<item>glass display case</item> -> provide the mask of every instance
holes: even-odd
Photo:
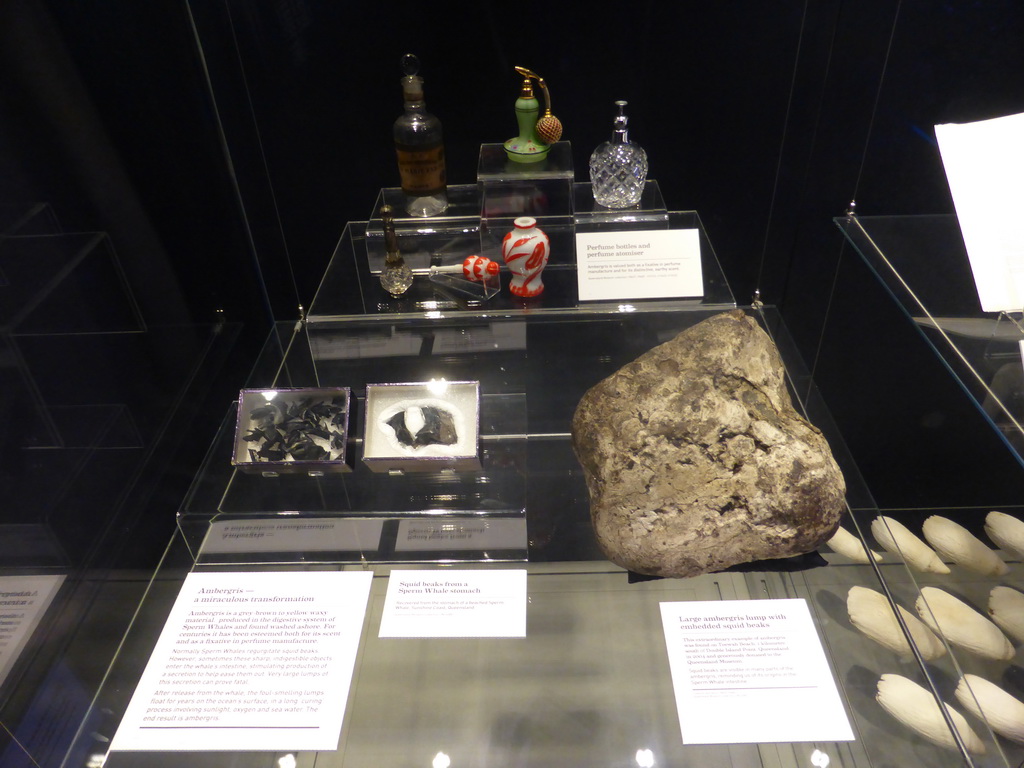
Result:
[[[36,764],[58,764],[70,740],[114,651],[108,639],[123,633],[132,620],[117,608],[140,601],[153,567],[125,579],[108,577],[112,562],[130,551],[133,558],[156,535],[162,548],[174,527],[155,523],[144,533],[129,537],[126,532],[168,493],[181,496],[188,483],[177,489],[173,478],[195,438],[193,432],[218,373],[233,352],[240,328],[228,322],[172,323],[144,312],[123,268],[121,256],[108,232],[68,231],[51,206],[42,203],[0,211],[0,410],[3,414],[0,524],[0,717],[6,737],[0,740],[0,764],[23,765],[29,753]]]
[[[192,752],[187,755],[192,765],[277,765],[291,753],[298,765],[349,766],[372,760],[429,764],[440,754],[457,764],[478,761],[500,764],[537,764],[554,759],[578,763],[630,765],[650,754],[657,765],[696,761],[713,766],[806,766],[827,757],[831,766],[921,765],[954,766],[969,764],[958,753],[932,745],[891,719],[873,699],[879,674],[895,672],[927,686],[928,681],[915,661],[901,658],[864,637],[848,622],[844,603],[850,586],[879,585],[873,568],[830,557],[830,566],[800,573],[730,573],[629,584],[626,573],[604,561],[532,562],[524,566],[493,564],[463,567],[525,567],[528,573],[527,637],[519,639],[396,640],[377,637],[391,566],[376,566],[353,685],[337,750],[319,752]],[[684,745],[680,735],[659,612],[661,601],[803,598],[809,603],[857,739],[853,742]],[[190,554],[177,536],[76,746],[76,757],[98,748],[113,734],[186,573],[192,568]],[[172,766],[180,763],[183,753],[114,752],[107,754],[105,766]],[[990,757],[974,765],[1005,765],[990,734],[984,736]],[[881,568],[886,578],[902,582],[902,565],[889,563]],[[949,674],[930,668],[930,675],[948,684]],[[293,565],[272,567],[284,571],[311,566]]]
[[[529,526],[531,557],[543,556],[560,518],[575,519],[586,506],[586,492],[570,443],[569,420],[582,392],[627,362],[693,323],[736,306],[712,248],[695,212],[665,214],[674,226],[699,230],[706,295],[692,300],[578,303],[575,296],[576,273],[572,257],[563,254],[564,265],[545,272],[547,288],[541,297],[526,304],[503,292],[488,301],[455,300],[449,291],[420,274],[407,295],[395,300],[385,294],[376,278],[364,221],[347,225],[304,322],[277,326],[248,386],[258,389],[329,386],[350,388],[354,398],[350,414],[351,474],[267,476],[236,471],[223,457],[235,440],[235,407],[229,408],[200,477],[179,513],[179,526],[198,560],[212,556],[211,523],[215,536],[244,519],[314,518],[357,536],[361,547],[322,550],[320,557],[335,561],[341,552],[357,553],[360,561],[423,559],[423,553],[403,552],[410,520],[449,518],[467,526],[475,517],[504,518],[500,546],[447,552],[447,557],[459,559],[525,559]],[[474,471],[380,474],[364,461],[367,384],[425,382],[434,380],[479,382],[480,469]],[[563,499],[559,513],[529,521],[530,510],[555,498]],[[343,301],[356,281],[365,312],[353,314]],[[355,524],[374,527],[371,545],[367,543],[368,530]],[[247,557],[236,550],[232,559]]]
[[[1024,464],[1024,369],[1021,362],[1021,347],[1024,331],[1020,313],[982,311],[956,215],[952,214],[908,216],[859,216],[850,214],[835,219],[836,225],[963,388],[970,399],[1001,436],[1017,460]]]
[[[881,675],[898,675],[959,709],[951,691],[963,671],[1001,680],[1014,674],[1011,664],[974,661],[944,644],[942,658],[926,660],[914,644],[902,655],[872,640],[852,621],[847,604],[852,587],[864,588],[913,612],[922,587],[941,584],[980,595],[989,585],[956,572],[944,580],[916,578],[897,552],[882,551],[869,532],[878,512],[775,307],[747,307],[780,349],[797,406],[827,437],[847,479],[846,528],[882,554],[866,564],[825,549],[810,567],[795,570],[763,564],[684,580],[636,580],[603,558],[590,526],[588,492],[572,449],[569,423],[576,404],[589,387],[646,351],[699,321],[736,306],[702,229],[705,296],[695,300],[577,303],[572,267],[539,304],[517,305],[503,295],[473,306],[452,302],[421,276],[407,298],[386,299],[366,259],[365,223],[347,226],[307,317],[275,326],[246,388],[345,387],[353,393],[349,436],[351,473],[245,473],[231,466],[237,407],[232,403],[178,517],[177,533],[72,750],[73,761],[94,750],[111,766],[162,766],[180,763],[181,753],[104,751],[126,708],[183,581],[189,573],[334,570],[374,573],[356,662],[338,748],[313,752],[189,752],[194,765],[354,765],[372,761],[530,764],[558,761],[652,765],[689,762],[725,766],[1015,765],[1024,754],[976,718],[970,724],[986,755],[971,754],[941,721],[949,746],[939,747],[883,710],[875,698]],[[856,740],[826,743],[685,744],[681,738],[659,609],[663,602],[781,599],[806,600]],[[480,468],[430,472],[375,472],[362,461],[367,385],[431,381],[478,381],[480,396]],[[527,574],[527,633],[520,639],[394,639],[378,637],[390,576],[406,569],[524,569]],[[336,299],[356,279],[365,312],[346,314]],[[700,225],[694,213],[668,213],[670,223]],[[1020,564],[1002,556],[1013,578]]]
[[[1009,570],[979,575],[943,554],[949,573],[917,572],[875,537],[880,512],[842,439],[854,447],[880,500],[897,487],[907,507],[883,512],[921,537],[929,514],[909,508],[938,474],[976,479],[952,505],[986,497],[986,452],[941,446],[909,468],[909,451],[880,450],[877,429],[918,438],[889,418],[903,403],[886,367],[864,364],[870,334],[831,302],[847,286],[829,270],[834,201],[855,196],[888,210],[936,210],[948,203],[926,126],[1019,108],[1019,8],[1008,0],[915,7],[879,0],[848,14],[839,0],[738,14],[724,4],[650,5],[615,18],[551,6],[527,35],[485,2],[454,13],[404,14],[382,4],[186,2],[121,6],[29,0],[0,6],[4,86],[0,91],[0,482],[0,566],[6,598],[0,629],[0,763],[6,768],[196,765],[349,766],[372,760],[449,768],[452,763],[763,766],[1020,765],[1021,747],[970,713],[954,692],[962,674],[979,675],[1024,698],[1015,658],[986,658],[956,644],[934,659],[915,643],[902,655],[867,637],[850,615],[850,590],[858,587],[917,618],[920,599],[940,587],[983,615],[995,588],[1016,590],[1023,566],[1009,548],[992,555]],[[738,302],[780,348],[798,408],[825,432],[846,474],[852,553],[878,549],[881,559],[864,563],[824,548],[800,570],[777,571],[767,564],[690,579],[641,581],[605,560],[592,532],[586,486],[572,449],[568,420],[586,387],[681,330]],[[110,742],[187,576],[267,573],[373,575],[366,617],[349,628],[360,642],[338,743],[322,750],[110,752]],[[668,601],[727,602],[805,599],[856,740],[699,745],[683,739],[659,606]],[[840,223],[926,336],[1021,462],[1017,316],[980,317],[927,273],[947,241],[933,234],[921,257],[900,265],[902,223],[878,218]],[[527,636],[513,639],[400,639],[380,637],[393,574],[406,570],[525,573]],[[381,207],[402,202],[389,123],[397,110],[395,58],[407,45],[429,64],[430,104],[444,120],[449,206],[443,217],[394,221],[414,286],[397,299],[379,287],[387,251]],[[441,469],[367,461],[366,424],[380,415],[366,395],[370,385],[425,387],[440,378],[478,388],[476,453]],[[702,296],[581,302],[572,236],[690,228],[700,241]],[[351,395],[344,467],[233,467],[250,408],[234,400],[243,386],[265,398],[281,390],[342,388]],[[605,210],[575,173],[606,134],[607,104],[624,95],[654,173],[635,208]],[[554,79],[568,135],[529,176],[507,162],[498,143],[513,126],[511,64],[535,61]],[[524,215],[536,218],[552,242],[544,295],[525,303],[500,290],[461,278],[463,258],[501,259],[501,237]],[[887,673],[923,687],[926,712],[940,699],[965,714],[984,755],[938,710],[929,741],[878,704],[878,682]],[[975,507],[937,509],[994,550]],[[951,472],[925,465],[945,451]],[[845,325],[847,345],[824,334]],[[841,435],[815,385],[827,392]],[[860,312],[857,289],[843,296]]]
[[[798,766],[827,758],[830,765],[1016,765],[1024,754],[976,720],[970,722],[989,754],[969,757],[926,741],[884,712],[874,698],[880,675],[897,674],[931,689],[960,710],[951,693],[962,672],[1013,682],[1013,664],[974,659],[954,647],[934,661],[896,653],[865,636],[851,621],[846,604],[851,587],[868,587],[913,612],[922,586],[942,585],[975,599],[995,582],[968,576],[955,565],[953,576],[921,578],[865,534],[881,560],[862,565],[824,549],[820,567],[790,573],[762,570],[630,583],[627,572],[603,560],[590,528],[586,490],[569,445],[568,417],[581,390],[652,344],[718,310],[658,308],[650,311],[499,314],[489,322],[526,325],[518,350],[497,350],[493,363],[473,345],[424,355],[420,350],[390,359],[372,355],[344,365],[336,358],[317,359],[311,326],[283,329],[286,345],[275,334],[250,384],[260,388],[294,376],[312,360],[317,382],[346,381],[357,394],[362,380],[390,369],[402,380],[455,372],[468,365],[480,372],[482,392],[518,391],[516,451],[498,451],[508,436],[497,438],[484,454],[484,473],[500,467],[516,478],[503,483],[518,509],[489,509],[491,496],[479,495],[480,474],[449,476],[447,485],[358,471],[325,477],[253,477],[229,468],[233,408],[179,517],[180,527],[76,746],[79,753],[112,736],[182,582],[189,572],[329,570],[371,570],[374,576],[353,685],[338,750],[294,754],[298,765],[355,765],[371,759],[429,761],[440,753],[459,763],[474,760],[536,763],[552,759],[629,764],[650,754],[658,765],[696,760],[720,766]],[[787,598],[806,599],[856,735],[854,742],[709,745],[685,745],[680,737],[658,608],[659,602]],[[377,637],[388,581],[395,568],[526,568],[529,577],[526,639],[395,640]],[[298,548],[225,553],[209,533],[220,525],[320,525],[324,522],[381,522],[389,535],[357,550]],[[846,474],[851,510],[843,525],[867,532],[878,514],[775,312],[771,307],[753,311],[781,349],[795,388],[808,393],[798,406],[825,432]],[[444,519],[460,530],[525,521],[526,543],[503,551],[401,550],[398,527],[411,521],[430,526]],[[363,340],[374,327],[423,335],[425,318],[351,318],[339,326],[344,333]],[[199,765],[277,765],[282,753],[189,753],[189,759]],[[177,764],[179,753],[111,752],[105,765],[158,766]],[[434,331],[475,326],[481,318],[461,315],[429,322]],[[236,483],[260,483],[235,497]],[[436,508],[409,509],[411,502],[427,500]],[[469,503],[471,509],[452,509],[453,497]],[[1011,580],[1022,566],[1007,557]],[[219,500],[220,508],[203,509],[202,499]],[[360,506],[360,500],[386,500],[382,506]],[[268,350],[296,355],[295,365]],[[284,504],[279,510],[266,507],[275,498]],[[359,489],[376,482],[365,496]]]

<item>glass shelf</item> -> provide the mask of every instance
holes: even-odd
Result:
[[[669,215],[658,182],[649,178],[645,183],[640,201],[635,205],[620,209],[607,208],[595,202],[591,183],[574,183],[574,214],[577,231],[627,230],[669,228]]]
[[[145,324],[131,294],[109,236],[101,232],[5,236],[0,239],[0,266],[6,283],[0,287],[0,330],[18,334],[139,332],[145,329]],[[121,296],[105,296],[102,302],[93,301],[99,286],[110,286],[120,290]]]
[[[588,528],[586,487],[571,445],[569,423],[577,402],[588,388],[651,347],[721,310],[679,302],[674,308],[655,311],[584,312],[544,311],[498,314],[454,313],[448,317],[357,316],[340,323],[312,323],[276,330],[249,388],[316,386],[350,387],[353,397],[349,452],[354,472],[314,477],[299,475],[267,477],[235,471],[229,464],[234,436],[234,409],[229,409],[203,469],[179,515],[179,525],[196,554],[203,552],[211,522],[294,518],[387,520],[384,544],[371,550],[307,553],[303,557],[388,561],[402,558],[391,545],[394,522],[410,517],[485,515],[489,517],[518,517],[530,524],[530,558],[561,558],[563,528]],[[362,403],[367,383],[428,381],[432,379],[481,382],[481,471],[448,473],[412,473],[398,478],[373,472],[361,460],[364,420]],[[530,509],[546,510],[558,499],[557,511],[532,520]]]
[[[575,174],[572,156],[571,143],[567,141],[559,141],[552,145],[544,159],[536,162],[522,163],[509,160],[502,143],[485,143],[481,145],[478,161],[477,179],[481,184],[505,183],[514,183],[526,178],[549,181],[556,180],[572,183]]]
[[[966,765],[958,755],[911,736],[881,711],[873,697],[877,667],[919,679],[912,662],[902,661],[856,632],[843,617],[845,594],[851,585],[878,583],[871,567],[845,564],[798,573],[728,573],[628,584],[625,573],[605,560],[484,566],[524,568],[528,573],[527,637],[513,640],[459,639],[382,639],[378,636],[390,567],[376,566],[342,734],[336,751],[292,752],[298,766],[349,766],[430,761],[440,751],[457,764],[531,765],[556,761],[571,765],[635,765],[638,750],[650,750],[656,765],[700,765],[715,768],[799,768],[809,765],[813,753],[829,758],[829,768],[876,768],[889,765],[925,765],[942,768]],[[661,601],[806,598],[858,740],[853,742],[686,745],[681,739],[659,610]],[[93,706],[94,715],[79,737],[80,750],[97,737],[112,737],[189,566],[186,548],[178,537],[152,584],[137,621]],[[258,753],[224,752],[187,753],[189,764],[213,767],[232,765],[274,766],[286,751]],[[106,755],[106,768],[167,768],[181,764],[182,753],[111,752]],[[274,570],[303,570],[311,567],[292,564]]]
[[[1009,446],[1017,460],[1024,464],[1024,376],[1020,344],[1024,335],[1019,316],[982,311],[956,216],[951,215],[843,217],[834,218],[835,223],[924,337],[975,404]]]
[[[95,415],[103,408],[92,408],[89,413],[57,405],[47,394],[47,382],[40,379],[38,358],[66,360],[75,359],[61,356],[73,336],[80,359],[87,359],[81,350],[94,345],[96,337],[110,338],[146,332],[146,325],[127,284],[111,240],[104,232],[50,233],[46,227],[57,227],[47,206],[33,207],[8,226],[16,233],[0,235],[0,359],[7,361],[0,371],[0,384],[4,385],[10,400],[32,404],[23,410],[19,439],[34,447],[56,447],[80,444],[82,437],[104,430],[103,420],[118,421],[118,414]],[[63,370],[61,378],[71,378],[71,371]]]
[[[911,611],[920,585],[900,559],[886,552],[877,564],[859,565],[823,548],[823,566],[794,572],[756,570],[631,583],[623,570],[605,561],[592,535],[586,487],[572,452],[568,420],[583,390],[638,354],[719,310],[678,305],[671,309],[612,313],[555,310],[481,316],[470,312],[446,318],[363,316],[336,323],[279,324],[271,334],[247,386],[350,386],[357,401],[368,382],[421,380],[434,376],[481,381],[482,399],[494,398],[494,435],[482,445],[509,449],[484,462],[487,473],[506,474],[488,498],[501,499],[500,510],[472,497],[479,473],[409,478],[359,472],[359,422],[352,429],[354,472],[323,477],[241,475],[229,466],[235,410],[230,409],[179,517],[179,528],[75,744],[77,752],[113,735],[184,578],[190,571],[371,569],[374,579],[341,739],[334,751],[294,753],[298,765],[343,766],[407,761],[410,755],[450,754],[452,761],[602,762],[630,763],[639,750],[650,750],[657,764],[705,764],[722,768],[804,766],[814,752],[840,768],[874,768],[896,763],[951,768],[972,763],[911,733],[881,710],[874,697],[879,674],[898,673],[948,698],[961,671],[999,673],[955,652],[927,666],[892,653],[855,630],[846,613],[846,595],[854,585],[889,593]],[[810,609],[857,740],[851,743],[682,744],[660,624],[660,601],[804,598]],[[391,570],[408,562],[419,568],[522,568],[528,572],[527,638],[518,640],[406,640],[401,646],[377,636]],[[826,435],[847,479],[850,530],[866,530],[878,513],[775,308],[751,311],[774,340],[785,362],[796,406]],[[283,753],[189,753],[190,763],[212,766],[274,763]],[[179,764],[180,753],[108,753],[105,765],[159,768]],[[973,721],[991,756],[985,766],[1017,765],[1024,753]],[[954,575],[920,582],[966,584],[979,595],[986,585]],[[476,536],[486,546],[461,548],[454,542]],[[431,494],[445,503],[432,510],[421,502]],[[1022,565],[1012,560],[1008,579],[1018,580]],[[445,545],[414,545],[446,535]],[[233,546],[247,538],[260,546]]]
[[[229,409],[199,476],[203,479],[194,486],[179,513],[179,525],[197,559],[206,562],[288,562],[296,560],[375,562],[414,560],[521,560],[526,558],[526,461],[525,400],[521,394],[493,394],[480,397],[480,470],[408,472],[398,476],[373,472],[362,462],[362,437],[350,439],[351,473],[259,475],[231,468],[223,459],[230,454],[235,432],[235,407]],[[475,538],[484,542],[478,547],[466,546],[464,540],[443,536],[442,526],[458,526],[465,530],[479,525],[475,518],[487,518],[481,525],[492,528]],[[414,522],[420,531],[433,526],[437,546],[431,549],[415,546],[407,528]],[[355,416],[363,417],[365,385],[352,409]],[[304,534],[317,525],[321,534],[311,542]],[[501,544],[494,544],[493,535],[501,527]],[[505,521],[490,526],[492,518]]]
[[[450,291],[420,275],[405,296],[394,300],[384,292],[367,259],[367,223],[350,222],[344,230],[306,317],[308,324],[319,327],[365,320],[365,316],[390,317],[396,320],[412,318],[433,319],[443,316],[460,317],[466,320],[547,312],[560,312],[572,314],[595,314],[674,309],[730,309],[737,305],[698,214],[694,211],[667,212],[667,227],[674,229],[697,229],[699,233],[704,295],[694,299],[579,303],[574,242],[575,228],[571,217],[562,217],[557,221],[539,221],[551,239],[551,259],[543,274],[545,292],[538,298],[525,301],[510,295],[506,287],[488,301],[470,299]],[[500,237],[490,236],[490,251],[478,250],[486,238],[469,230],[457,237],[449,233],[420,233],[410,253],[402,253],[413,270],[426,271],[432,253],[445,249],[445,264],[459,263],[467,256],[479,253],[501,264]],[[502,264],[501,281],[507,286],[510,274]],[[357,281],[359,290],[353,293],[351,282]],[[665,228],[664,222],[650,228]]]
[[[375,574],[342,735],[333,751],[296,753],[296,765],[339,766],[399,762],[444,751],[454,762],[605,763],[609,754],[624,765],[649,749],[657,764],[705,764],[722,768],[803,766],[815,755],[843,768],[877,768],[893,763],[941,768],[975,764],[957,752],[938,748],[904,728],[881,710],[874,697],[880,674],[897,672],[949,701],[950,686],[964,670],[1007,675],[1008,666],[979,665],[956,651],[930,664],[898,656],[865,637],[848,621],[845,600],[853,585],[878,589],[911,610],[923,584],[944,584],[984,594],[984,579],[918,578],[893,554],[865,566],[823,550],[823,566],[790,573],[750,568],[694,578],[631,582],[623,570],[605,561],[592,531],[586,485],[572,448],[570,419],[586,389],[643,353],[703,319],[735,306],[719,270],[710,269],[710,288],[701,300],[579,306],[570,293],[553,293],[549,302],[436,308],[406,304],[358,315],[340,313],[333,290],[366,260],[350,225],[306,320],[275,325],[246,387],[350,387],[354,401],[348,442],[353,472],[320,476],[244,474],[230,466],[236,408],[228,407],[216,438],[178,516],[178,530],[77,738],[72,754],[112,736],[185,576],[191,571],[369,569]],[[804,598],[810,609],[857,740],[850,743],[682,744],[660,624],[660,601]],[[481,383],[481,469],[393,475],[371,472],[360,460],[367,383],[428,381],[433,378]],[[528,572],[527,638],[520,640],[408,640],[401,645],[376,637],[391,569],[414,563],[421,568],[522,568]],[[878,513],[775,307],[746,308],[777,343],[797,408],[825,434],[847,479],[848,528],[865,531]],[[992,755],[984,765],[1009,766],[1024,760],[1024,749],[999,740],[982,724],[971,721]],[[190,762],[200,765],[275,764],[279,753],[189,753]],[[107,754],[105,765],[160,768],[180,763],[180,753],[114,753]],[[671,213],[670,220],[700,225],[695,215]],[[1014,559],[1007,578],[1017,583],[1023,566]],[[362,275],[364,292],[374,285],[372,276]],[[560,273],[576,280],[568,264]],[[703,253],[718,268],[709,246]]]

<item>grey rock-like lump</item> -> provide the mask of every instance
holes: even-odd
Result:
[[[430,445],[452,445],[459,441],[454,416],[449,412],[436,406],[415,406],[403,411],[399,411],[385,422],[392,429],[399,444],[407,448],[416,449]]]
[[[635,572],[659,576],[689,577],[757,560],[792,556],[812,551],[834,534],[844,509],[845,482],[822,434],[794,410],[785,383],[785,372],[776,347],[754,319],[739,310],[710,317],[646,353],[590,389],[580,401],[572,422],[573,445],[586,477],[596,538],[610,560]]]

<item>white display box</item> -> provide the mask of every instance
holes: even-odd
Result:
[[[369,384],[366,391],[363,462],[374,472],[431,472],[445,470],[475,470],[480,468],[479,447],[479,381],[448,382],[443,380],[417,383]]]
[[[240,392],[232,458],[232,464],[245,472],[270,476],[285,473],[302,473],[314,475],[352,471],[346,460],[351,396],[350,388],[291,388],[287,389],[245,389]]]

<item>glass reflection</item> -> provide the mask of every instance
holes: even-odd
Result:
[[[438,379],[432,378],[427,384],[427,388],[432,394],[440,396],[445,394],[448,389],[448,383],[444,378]]]
[[[635,757],[637,765],[641,768],[651,768],[654,766],[655,762],[653,751],[649,749],[638,749]]]

